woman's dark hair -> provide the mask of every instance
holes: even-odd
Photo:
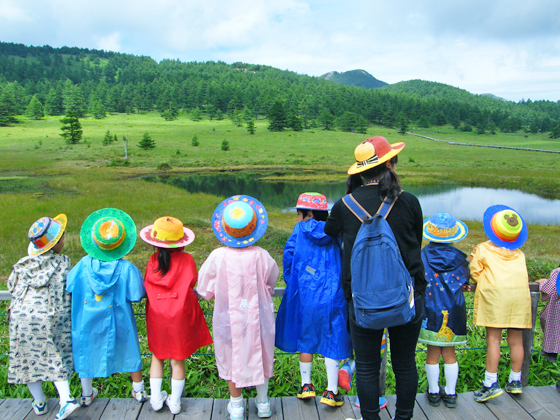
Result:
[[[158,257],[157,255],[158,262],[158,266],[155,272],[159,272],[161,277],[164,277],[170,269],[171,257],[172,250],[165,248],[158,248]]]
[[[297,212],[302,214],[304,218],[307,216],[307,212],[309,211],[313,214],[313,218],[318,221],[326,221],[328,217],[328,211],[324,210],[313,210],[301,209],[297,209]]]
[[[358,188],[363,185],[362,177],[358,174],[353,174],[348,177],[346,184],[346,194],[350,194],[356,190]]]
[[[360,173],[365,183],[369,180],[376,179],[379,181],[379,194],[381,199],[383,199],[387,196],[392,199],[398,196],[401,190],[399,179],[396,173],[385,164],[387,163],[383,163],[375,167]],[[388,162],[392,165],[396,165],[398,162],[398,155],[396,155]]]

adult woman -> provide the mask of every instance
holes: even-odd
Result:
[[[397,199],[387,219],[396,239],[405,265],[414,280],[416,316],[407,324],[389,328],[392,364],[396,380],[397,407],[395,419],[410,419],[413,413],[418,381],[415,356],[415,349],[420,329],[424,305],[424,296],[427,284],[421,259],[421,251],[423,220],[421,207],[417,198],[412,194],[402,191],[395,171],[398,160],[398,154],[404,147],[404,143],[389,144],[385,138],[378,136],[366,140],[356,147],[355,152],[356,162],[348,169],[348,174],[361,174],[365,185],[356,189],[352,194],[356,201],[371,214],[375,214],[386,196]],[[356,356],[356,384],[364,420],[379,419],[379,391],[380,351],[383,330],[364,329],[356,324],[352,299],[350,262],[352,249],[361,223],[340,199],[334,206],[325,226],[325,233],[334,237],[342,236],[344,241],[342,265],[342,284],[345,297],[348,301],[350,330]]]

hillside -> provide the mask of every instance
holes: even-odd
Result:
[[[320,78],[331,81],[338,84],[361,87],[368,89],[380,88],[387,85],[387,83],[379,80],[372,76],[371,74],[364,70],[352,70],[341,73],[334,71],[324,74]]]
[[[364,132],[368,125],[374,123],[406,129],[407,124],[414,123],[421,127],[450,124],[457,129],[469,131],[475,128],[479,133],[501,131],[551,132],[551,137],[560,137],[560,103],[548,101],[506,102],[439,83],[413,80],[373,89],[332,83],[333,78],[357,83],[361,80],[384,84],[362,70],[343,73],[332,72],[330,78],[312,77],[259,64],[212,62],[182,62],[178,60],[163,60],[159,63],[149,57],[72,47],[54,48],[47,46],[38,47],[0,42],[0,127],[17,123],[22,116],[40,119],[44,115],[63,115],[73,111],[79,118],[90,116],[101,120],[109,113],[141,113],[157,110],[167,120],[186,114],[195,119],[216,119],[229,118],[241,126],[249,119],[270,118],[272,110],[277,124],[271,124],[271,131],[290,129],[297,131],[308,128],[337,129],[350,132]]]

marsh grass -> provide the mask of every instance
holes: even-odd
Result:
[[[196,233],[196,241],[187,248],[199,268],[212,250],[219,246],[210,226],[212,211],[225,198],[203,193],[191,194],[169,185],[132,179],[139,176],[161,174],[157,167],[164,164],[169,165],[164,174],[239,170],[269,171],[266,180],[317,181],[326,182],[344,179],[356,145],[366,137],[383,134],[391,143],[405,140],[406,146],[399,163],[399,176],[409,185],[437,184],[446,181],[468,186],[514,188],[552,198],[560,198],[560,174],[557,164],[559,155],[455,146],[406,135],[402,136],[385,127],[370,127],[367,135],[318,130],[298,132],[271,133],[266,128],[268,122],[258,119],[256,135],[249,135],[244,127],[237,127],[227,120],[193,122],[183,117],[168,123],[155,113],[135,115],[111,115],[105,120],[82,119],[85,140],[74,146],[66,145],[59,135],[61,125],[57,116],[38,121],[23,119],[20,125],[0,128],[0,249],[0,288],[4,288],[13,263],[26,254],[28,228],[38,217],[66,213],[68,221],[64,253],[75,263],[84,255],[79,238],[80,225],[91,212],[104,207],[118,207],[131,215],[140,229],[164,214],[177,217]],[[560,261],[558,242],[560,226],[532,226],[524,248],[531,280],[547,277]],[[190,397],[228,397],[226,382],[219,379],[211,345],[187,360],[186,394]],[[448,127],[439,127],[418,133],[431,137],[463,142],[500,144],[556,150],[560,143],[543,135],[498,134],[494,136],[458,133]],[[458,391],[471,391],[478,388],[484,372],[485,352],[484,330],[469,324],[469,347],[479,350],[457,351],[460,368]],[[295,224],[295,216],[267,206],[270,227],[259,243],[281,266],[283,247]],[[275,375],[270,384],[270,396],[294,395],[299,385],[298,355],[278,354],[275,358]],[[532,357],[530,385],[549,385],[558,380],[559,364],[549,364],[536,352]],[[93,381],[103,397],[129,397],[130,379],[128,374],[118,374]],[[7,385],[6,380],[8,359],[4,356],[0,361],[0,398],[30,396],[25,386]],[[486,240],[481,223],[468,221],[469,237],[455,245],[468,254],[476,244]],[[153,249],[139,239],[127,258],[144,271]],[[143,303],[135,304],[142,354],[148,354]],[[313,371],[313,380],[319,391],[327,385],[323,358],[316,356]],[[0,317],[0,355],[8,352],[7,317]],[[424,348],[418,345],[419,392],[425,391]],[[145,131],[156,141],[156,148],[146,152],[136,146]],[[120,140],[104,147],[102,141],[108,128]],[[507,349],[503,349],[504,356],[499,371],[502,382],[507,376]],[[394,393],[394,378],[389,367],[387,383],[388,393]],[[143,356],[145,382],[149,377],[150,356]],[[127,136],[129,160],[125,162],[121,136]],[[534,347],[540,350],[542,335],[538,321]],[[74,395],[80,394],[78,377],[74,375],[71,384]],[[199,301],[205,313],[212,313],[213,302]],[[222,141],[227,139],[231,148],[226,154],[221,149]],[[56,397],[54,386],[46,385],[48,397]],[[0,313],[5,315],[8,303],[0,301]],[[196,135],[199,141],[198,147],[192,147],[191,140]],[[255,390],[246,390],[245,396],[255,396]],[[277,287],[286,286],[280,277]],[[251,191],[231,191],[232,195]],[[275,308],[281,299],[274,298]]]

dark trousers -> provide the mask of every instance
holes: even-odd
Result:
[[[418,384],[418,376],[416,364],[416,347],[422,322],[424,307],[424,295],[415,295],[416,315],[413,320],[404,325],[388,328],[391,362],[396,381],[396,394],[397,398],[395,419],[412,419]],[[350,330],[355,353],[356,367],[356,384],[363,420],[379,420],[379,380],[381,361],[380,353],[383,330],[364,329],[356,324],[352,299],[349,304],[349,315]]]

